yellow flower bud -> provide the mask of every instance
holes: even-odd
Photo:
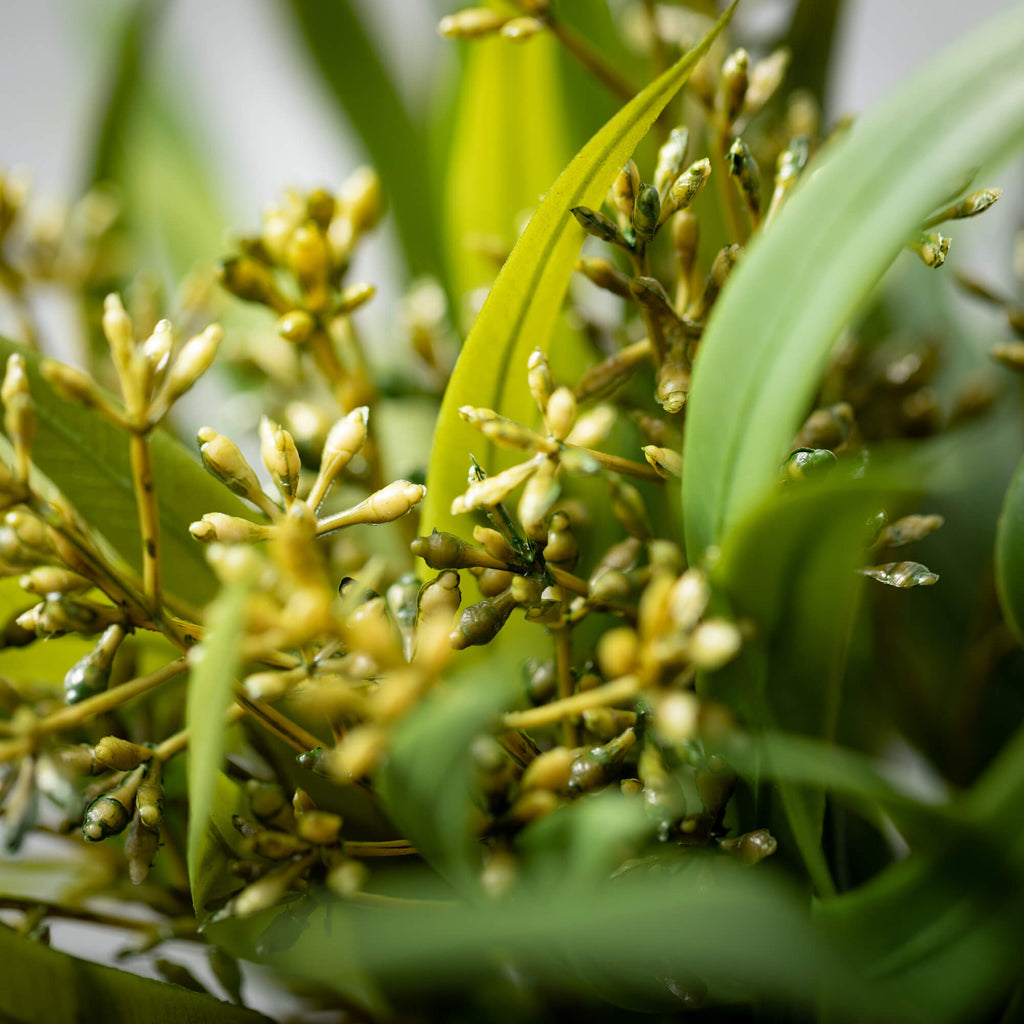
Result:
[[[422,485],[399,479],[376,492],[354,507],[321,520],[317,523],[317,534],[322,535],[347,526],[358,524],[379,524],[389,522],[399,518],[422,500],[426,493],[426,488]]]
[[[264,463],[274,482],[286,499],[294,497],[298,487],[301,465],[301,461],[293,439],[288,432],[265,416],[260,419],[259,434],[261,442],[261,453]]]
[[[223,482],[235,493],[262,507],[266,505],[267,501],[255,472],[232,440],[208,427],[201,427],[197,434],[202,461],[206,469]]]
[[[121,372],[125,372],[130,362],[131,353],[134,346],[134,331],[132,322],[122,303],[120,296],[112,293],[106,296],[104,303],[104,310],[102,318],[102,328],[109,345],[116,366]]]
[[[464,494],[457,497],[452,501],[451,512],[454,516],[482,507],[492,507],[504,501],[513,490],[536,470],[541,462],[546,460],[546,456],[540,455],[516,465],[493,476],[474,481]]]
[[[224,335],[223,329],[218,325],[209,325],[199,334],[187,341],[176,357],[170,369],[160,398],[164,404],[170,405],[189,390],[195,383],[211,366]]]
[[[319,473],[307,499],[308,505],[315,510],[320,506],[337,477],[363,445],[367,437],[368,421],[368,407],[362,406],[352,411],[345,417],[335,422],[328,433],[322,452]]]
[[[673,450],[652,445],[647,445],[641,449],[648,463],[664,478],[671,476],[680,478],[682,474],[682,456]]]
[[[550,435],[559,441],[563,441],[571,430],[576,416],[576,401],[574,393],[570,388],[562,386],[556,389],[551,395],[544,410],[544,418]]]
[[[190,525],[189,530],[194,539],[203,543],[217,542],[227,544],[253,543],[265,540],[273,536],[274,532],[273,528],[259,525],[244,519],[220,513],[206,513],[201,520]]]
[[[441,19],[438,25],[438,32],[442,37],[460,39],[472,39],[499,31],[511,18],[487,7],[465,8]]]
[[[742,641],[740,631],[736,624],[722,619],[708,619],[698,625],[692,633],[687,651],[690,660],[700,669],[713,671],[721,667],[734,658],[740,649]]]

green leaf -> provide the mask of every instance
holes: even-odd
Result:
[[[510,706],[521,687],[512,664],[488,664],[486,674],[478,668],[460,671],[429,695],[395,727],[387,759],[375,780],[385,808],[400,830],[435,869],[459,888],[472,887],[473,860],[480,850],[469,828],[470,806],[466,796],[471,762],[470,744],[473,738],[486,729],[498,712]]]
[[[79,1024],[96,1021],[146,1021],[150,1024],[256,1024],[268,1021],[263,1015],[177,986],[161,983],[72,957],[18,935],[6,927],[0,927],[0,960],[6,964],[3,983],[0,987],[0,1018],[16,1024],[49,1024],[56,1021]]]
[[[230,705],[233,686],[240,668],[240,640],[243,632],[245,607],[253,582],[245,576],[225,586],[211,607],[207,616],[208,631],[198,651],[199,658],[190,672],[186,714],[186,724],[189,731],[188,766],[188,787],[189,805],[187,846],[189,875],[194,887],[193,895],[197,911],[203,908],[198,898],[203,846],[207,840],[208,826],[218,802],[215,798],[226,749],[225,713]]]
[[[752,622],[755,636],[736,661],[706,678],[704,687],[728,702],[754,732],[777,730],[819,738],[833,737],[844,662],[863,578],[854,571],[863,563],[867,520],[883,503],[883,491],[856,481],[827,479],[821,482],[808,481],[778,489],[762,506],[729,532],[711,580],[724,593],[735,617]],[[784,775],[775,780],[787,826],[819,893],[832,893],[833,886],[821,845],[824,791],[795,786]]]
[[[843,0],[799,0],[794,9],[783,43],[791,51],[791,60],[786,81],[787,90],[807,89],[822,103],[825,99],[838,25],[843,7]]]
[[[292,11],[305,39],[311,55],[336,101],[360,136],[384,186],[392,206],[395,222],[411,275],[432,274],[440,277],[438,232],[432,188],[423,179],[429,177],[428,148],[424,111],[408,111],[374,44],[349,0],[287,0],[286,6]]]
[[[444,228],[450,279],[456,299],[476,287],[489,286],[495,277],[494,262],[472,249],[472,234],[494,236],[511,246],[516,236],[516,221],[520,214],[533,210],[564,164],[565,130],[562,121],[561,83],[558,74],[558,42],[544,36],[518,47],[499,37],[476,40],[469,46],[460,89],[445,189]]]
[[[1007,491],[997,532],[995,552],[996,577],[1000,601],[1005,616],[1020,642],[1024,643],[1024,459],[1018,466]]]
[[[34,464],[69,500],[86,522],[99,533],[136,574],[141,574],[141,544],[131,472],[127,436],[92,411],[57,396],[39,374],[39,354],[0,337],[0,360],[18,352],[25,358],[39,425],[32,452]],[[170,599],[195,607],[205,604],[216,592],[216,581],[205,559],[203,548],[191,538],[187,527],[207,512],[220,511],[236,515],[252,514],[243,502],[208,474],[179,442],[163,431],[157,431],[150,438],[160,518],[165,591]]]
[[[547,348],[584,234],[569,211],[577,205],[600,206],[616,174],[730,18],[734,3],[702,42],[628,104],[587,143],[551,187],[503,267],[465,343],[442,403],[428,474],[428,493],[421,507],[424,527],[459,533],[461,523],[448,512],[452,500],[464,489],[470,453],[475,453],[485,471],[492,472],[497,463],[494,448],[458,416],[458,407],[467,404],[492,408],[513,419],[530,422],[533,404],[526,386],[526,362],[533,347]]]
[[[949,193],[963,186],[970,171],[1024,141],[1024,64],[1019,60],[1024,43],[1024,11],[1014,10],[999,17],[935,61],[825,153],[768,229],[754,240],[717,302],[697,358],[687,417],[683,495],[688,557],[694,563],[758,502],[771,485],[817,387],[832,344],[915,229]]]

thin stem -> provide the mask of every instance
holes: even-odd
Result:
[[[45,901],[3,895],[0,899],[0,909],[17,910],[27,913],[42,910],[44,917],[79,921],[128,930],[146,932],[156,932],[161,926],[161,922],[143,920],[94,911],[78,907],[69,907]],[[176,932],[175,938],[183,937]]]
[[[640,691],[640,680],[632,674],[593,689],[583,691],[566,698],[533,708],[504,714],[501,719],[501,727],[507,729],[527,729],[556,724],[592,708],[612,706],[634,698]]]
[[[154,749],[153,754],[155,760],[164,763],[187,748],[190,738],[188,729],[183,729],[164,740]],[[235,723],[246,714],[246,710],[236,704],[227,710],[226,715],[225,727]]]
[[[546,18],[549,29],[559,42],[572,57],[624,103],[633,99],[637,91],[630,82],[589,45],[585,38],[572,29],[548,14]]]
[[[550,574],[553,580],[558,586],[578,595],[585,597],[589,595],[589,587],[586,581],[566,571],[551,565],[547,565],[547,570]]]
[[[642,480],[664,484],[664,479],[649,465],[584,447],[567,443],[566,446],[583,452],[591,456],[603,466],[608,469],[621,474],[631,476]]]
[[[143,549],[143,586],[150,613],[155,615],[162,606],[162,589],[160,557],[159,515],[155,496],[152,460],[147,438],[143,433],[133,433],[130,439],[131,470],[134,484]]]
[[[742,244],[747,240],[748,232],[739,206],[737,190],[729,173],[726,157],[730,144],[729,133],[727,129],[717,131],[715,142],[711,147],[711,157],[713,168],[713,175],[716,180],[722,206],[730,232],[737,243]]]
[[[570,699],[573,695],[573,682],[571,672],[572,659],[571,644],[571,630],[568,625],[553,629],[555,652],[557,687],[557,694],[560,701]],[[562,722],[563,744],[571,749],[579,744],[579,729],[573,717],[565,717]]]
[[[418,850],[405,840],[373,842],[346,841],[343,845],[344,854],[354,857],[386,857],[418,855]]]
[[[295,749],[304,752],[323,746],[323,742],[315,736],[283,715],[270,705],[260,700],[249,697],[241,685],[236,683],[234,694],[236,703],[255,718],[259,719],[266,728]]]

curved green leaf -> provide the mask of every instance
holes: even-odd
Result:
[[[449,514],[450,503],[464,488],[470,453],[475,453],[486,472],[492,472],[496,462],[494,448],[457,415],[460,405],[488,406],[509,417],[530,422],[532,403],[525,382],[526,362],[533,347],[547,348],[584,234],[569,211],[577,205],[599,207],[616,174],[730,18],[734,3],[703,42],[630,102],[588,142],[550,188],[501,271],[465,343],[442,404],[428,474],[428,494],[421,508],[424,527],[459,532],[458,521]]]
[[[161,983],[72,957],[19,935],[7,927],[0,927],[0,960],[7,965],[0,991],[0,1019],[18,1024],[49,1024],[56,1021],[79,1024],[96,1021],[146,1021],[150,1024],[258,1024],[269,1020],[261,1014],[177,986]]]
[[[1008,622],[1014,630],[1019,641],[1024,642],[1024,459],[1015,472],[1006,494],[997,532],[995,552],[996,578],[1001,606]]]
[[[25,358],[39,426],[32,450],[34,464],[70,501],[85,521],[98,532],[137,575],[141,573],[141,544],[131,472],[127,436],[92,411],[57,396],[39,374],[39,354],[0,337],[0,361],[17,352]],[[165,591],[170,599],[199,608],[216,594],[216,581],[206,561],[203,548],[191,538],[187,527],[207,512],[220,511],[238,515],[251,514],[242,501],[207,473],[177,440],[159,430],[150,439],[160,517]]]
[[[349,0],[286,0],[328,87],[363,142],[390,198],[397,228],[411,275],[440,274],[440,257],[433,189],[424,187],[424,178],[429,178],[428,141],[423,121],[424,111],[409,112],[375,46]]]
[[[737,660],[705,680],[705,686],[728,701],[752,731],[780,730],[817,738],[833,737],[844,661],[863,577],[854,572],[863,562],[867,520],[883,503],[882,492],[857,481],[825,481],[781,489],[729,533],[711,577],[738,618],[751,621],[756,634]],[[824,810],[824,791],[799,787],[783,775],[775,781],[785,818],[773,827],[788,830],[820,894],[832,893],[832,883],[821,845]]]
[[[694,562],[755,504],[771,485],[818,383],[834,339],[925,217],[977,167],[1024,141],[1024,10],[1004,14],[935,61],[876,112],[857,124],[826,153],[763,235],[755,239],[717,303],[697,358],[687,417],[683,494],[688,556]]]
[[[187,760],[189,805],[187,855],[189,874],[197,911],[204,907],[199,899],[204,861],[203,851],[206,844],[226,748],[225,714],[231,702],[231,694],[240,666],[240,639],[243,633],[245,605],[253,583],[249,578],[241,578],[224,587],[210,609],[207,618],[208,632],[198,651],[198,660],[190,672],[186,713],[189,741]]]
[[[565,164],[565,131],[562,123],[557,41],[543,36],[519,47],[499,37],[475,40],[467,51],[445,185],[444,228],[450,282],[457,299],[476,287],[489,286],[496,275],[493,261],[472,249],[472,234],[495,236],[510,246],[516,235],[516,221],[519,215],[536,207],[541,195]]]

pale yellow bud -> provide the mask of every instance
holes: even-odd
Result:
[[[525,487],[518,506],[518,512],[521,523],[532,540],[542,541],[546,540],[546,528],[545,519],[560,495],[561,489],[557,480],[558,464],[548,459],[543,459]]]
[[[354,727],[328,755],[327,760],[329,770],[332,775],[342,780],[357,779],[365,777],[372,770],[383,753],[386,743],[386,733],[380,726],[367,724]]]
[[[40,566],[19,578],[19,586],[29,593],[40,596],[45,596],[56,593],[80,593],[90,589],[93,585],[91,581],[71,571],[54,566]]]
[[[265,500],[257,475],[233,441],[209,427],[201,427],[197,434],[197,439],[200,443],[200,452],[205,468],[224,483],[234,492],[262,506]]]
[[[253,543],[268,539],[273,535],[273,528],[252,523],[244,519],[220,513],[206,513],[201,520],[190,525],[189,530],[194,539],[204,543],[217,542],[226,544]]]
[[[153,757],[153,751],[148,748],[135,744],[127,740],[111,735],[102,738],[94,748],[94,756],[97,761],[109,768],[118,771],[130,771],[136,768]]]
[[[720,619],[709,619],[699,624],[691,636],[687,652],[690,659],[698,668],[712,671],[721,667],[731,660],[738,652],[741,646],[741,634],[735,623]]]
[[[605,631],[598,642],[597,649],[598,662],[605,679],[616,679],[629,674],[635,668],[639,655],[639,641],[635,630],[629,626],[622,626]]]
[[[669,449],[652,445],[648,445],[641,448],[648,463],[664,478],[671,476],[680,478],[682,474],[682,458],[679,453]]]
[[[540,18],[532,17],[518,17],[506,22],[501,29],[502,38],[518,42],[528,40],[547,27],[546,22]]]
[[[550,367],[546,356],[540,348],[535,348],[529,357],[527,377],[531,393],[539,408],[542,412],[546,409],[554,388]]]
[[[700,704],[696,695],[690,691],[666,693],[657,700],[654,713],[654,729],[659,738],[667,743],[681,744],[689,741],[697,735],[699,724]]]
[[[559,441],[563,441],[571,430],[576,416],[576,400],[573,392],[569,387],[558,387],[552,394],[545,409],[545,419],[550,435]]]
[[[791,52],[785,47],[776,50],[767,57],[755,63],[750,70],[747,90],[742,109],[744,115],[749,116],[763,108],[768,101],[777,90],[782,81],[791,59]]]
[[[340,296],[336,312],[340,314],[349,314],[372,299],[376,292],[376,287],[369,283],[356,283],[344,289]]]
[[[373,228],[381,218],[384,209],[383,192],[379,176],[374,170],[368,167],[360,167],[353,172],[342,185],[341,199],[345,213],[345,218],[349,223],[355,238]]]
[[[362,502],[352,508],[321,520],[317,526],[317,534],[322,535],[343,527],[358,524],[379,524],[389,522],[399,518],[422,500],[426,493],[424,486],[399,479],[371,495]]]
[[[132,322],[122,303],[120,296],[112,293],[105,296],[102,328],[111,350],[116,365],[122,373],[127,369],[134,344],[134,332]]]
[[[521,782],[523,792],[538,789],[559,792],[567,789],[572,765],[580,751],[561,746],[557,746],[541,754],[533,760],[524,772]]]
[[[303,224],[296,228],[289,241],[286,250],[287,265],[305,288],[317,285],[326,280],[330,271],[330,251],[325,237],[313,224]]]
[[[170,369],[164,388],[162,398],[163,402],[170,405],[189,390],[194,384],[211,366],[224,335],[223,329],[218,325],[210,325],[198,335],[190,339],[182,348]]]
[[[604,442],[614,424],[616,414],[614,408],[609,405],[599,405],[578,417],[566,438],[566,443],[586,448],[594,448]]]
[[[80,370],[50,359],[44,359],[40,367],[40,374],[59,396],[68,400],[80,402],[88,407],[102,406],[106,404],[96,384],[89,375]]]
[[[702,570],[692,567],[682,574],[673,585],[668,598],[669,604],[669,614],[674,625],[681,630],[688,631],[694,628],[707,606],[710,596],[710,590],[706,576]]]
[[[345,417],[335,422],[328,433],[322,452],[319,473],[307,500],[310,507],[316,510],[323,501],[336,478],[365,443],[368,425],[368,407],[362,406],[352,411]]]
[[[265,416],[260,420],[259,433],[261,444],[261,453],[264,463],[274,482],[285,498],[292,498],[297,490],[301,468],[301,460],[293,439],[288,432]]]
[[[546,460],[545,456],[541,455],[522,463],[518,464],[491,477],[474,481],[464,494],[455,498],[451,506],[451,513],[455,515],[483,507],[492,507],[503,501],[511,492],[537,469],[540,462]]]
[[[447,38],[470,39],[497,32],[510,20],[508,16],[486,7],[465,8],[441,19],[438,25],[439,34]]]
[[[6,404],[10,403],[16,396],[27,396],[29,392],[28,379],[24,357],[19,354],[12,354],[7,361],[6,371],[0,392],[0,398]]]

